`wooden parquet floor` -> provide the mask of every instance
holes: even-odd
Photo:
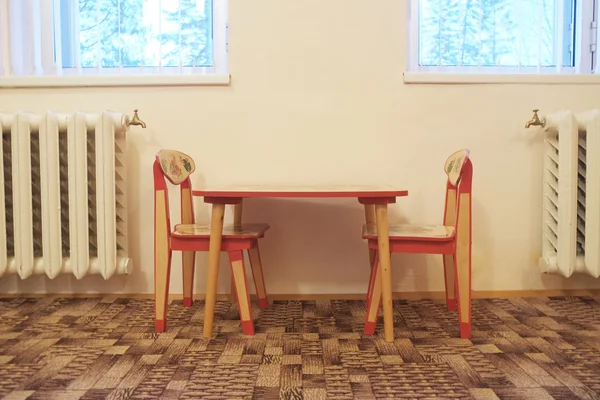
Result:
[[[8,399],[393,399],[600,399],[600,303],[593,297],[555,297],[473,300],[473,334],[470,340],[459,339],[456,313],[446,311],[445,304],[430,300],[394,302],[396,341],[390,344],[383,340],[381,319],[375,336],[362,335],[366,307],[362,301],[276,301],[263,311],[254,306],[256,336],[244,336],[241,332],[236,305],[228,302],[218,302],[214,338],[208,341],[202,337],[203,301],[197,301],[188,309],[178,300],[169,305],[167,332],[156,335],[153,326],[153,301],[143,299],[82,299],[56,298],[0,300],[0,397]]]

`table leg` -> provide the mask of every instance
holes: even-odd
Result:
[[[243,203],[241,202],[239,203],[234,205],[234,216],[233,221],[234,225],[238,225],[242,224],[242,219]],[[230,284],[230,301],[236,301],[236,288],[235,286],[233,274],[231,275]],[[243,251],[242,254],[243,256]]]
[[[212,204],[211,226],[207,281],[205,306],[204,327],[204,338],[212,338],[212,333],[218,278],[219,261],[220,257],[222,238],[223,223],[225,204]]]
[[[366,204],[364,205],[365,211],[365,220],[367,224],[372,224],[376,223],[375,208],[376,207],[372,204]],[[372,269],[373,265],[375,257],[375,250],[369,248],[369,264]]]
[[[378,256],[379,260],[378,267],[380,271],[381,281],[381,287],[383,307],[384,325],[385,338],[386,342],[393,342],[394,338],[393,312],[392,297],[391,272],[391,258],[389,242],[389,236],[388,215],[387,204],[379,204],[375,205],[378,237]]]

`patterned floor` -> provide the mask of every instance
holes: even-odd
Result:
[[[552,298],[475,300],[473,306],[474,327],[472,340],[459,340],[456,315],[445,310],[445,305],[431,300],[413,301],[395,301],[396,342],[387,344],[380,336],[370,337],[361,335],[365,312],[364,303],[359,301],[275,301],[267,310],[254,309],[257,333],[253,338],[241,334],[236,306],[225,301],[217,304],[216,337],[210,341],[202,338],[203,302],[195,302],[191,308],[184,308],[180,300],[169,305],[168,331],[159,335],[153,332],[153,304],[151,300],[128,299],[0,299],[0,395],[7,399],[342,399],[416,398],[475,399],[600,399],[600,303],[592,297]]]

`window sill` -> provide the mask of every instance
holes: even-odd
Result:
[[[600,75],[590,74],[507,74],[481,73],[441,73],[405,72],[403,75],[403,80],[405,84],[560,84],[564,85],[575,84],[600,84]]]
[[[4,77],[0,76],[0,88],[44,88],[77,87],[107,87],[134,86],[138,87],[151,86],[181,86],[230,85],[230,74],[211,74],[209,75],[127,75],[128,76],[118,75],[76,76],[16,76]]]

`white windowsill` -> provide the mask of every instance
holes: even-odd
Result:
[[[230,85],[230,74],[211,74],[209,75],[126,75],[128,76],[118,75],[76,76],[14,76],[6,77],[0,76],[0,88],[48,88],[71,87],[104,87],[127,86],[188,86],[219,85]]]
[[[600,84],[600,75],[590,74],[507,74],[481,73],[439,73],[417,72],[405,72],[403,75],[403,80],[405,84],[564,84]]]

